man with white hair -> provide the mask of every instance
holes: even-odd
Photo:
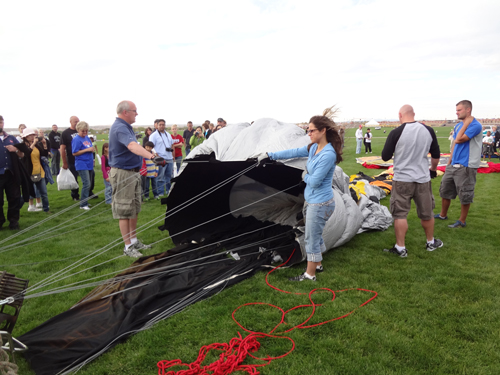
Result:
[[[142,191],[140,171],[142,164],[143,158],[154,159],[154,155],[143,148],[138,142],[132,127],[138,114],[136,105],[130,101],[121,101],[117,107],[117,117],[109,132],[109,164],[111,168],[109,176],[112,187],[112,211],[114,219],[119,219],[119,225],[123,240],[125,244],[124,255],[136,258],[142,256],[139,250],[152,248],[148,245],[145,245],[137,239],[136,232],[138,215],[141,209],[141,199]]]

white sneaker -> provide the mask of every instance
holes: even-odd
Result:
[[[41,202],[40,203],[36,203],[36,208],[43,208],[43,206]]]
[[[134,245],[131,245],[127,251],[125,246],[124,252],[124,255],[134,258],[138,258],[143,256],[144,255],[137,250],[136,250]]]
[[[32,205],[28,207],[28,212],[37,212],[42,211],[42,208],[38,208],[33,205]]]
[[[87,211],[90,210],[90,207],[88,206],[83,206],[85,207],[81,207],[79,208]]]

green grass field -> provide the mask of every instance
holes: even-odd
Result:
[[[435,222],[435,235],[444,241],[444,247],[433,252],[425,251],[425,237],[414,209],[410,213],[407,240],[408,258],[402,259],[381,250],[393,246],[395,239],[392,227],[384,232],[370,232],[355,236],[349,243],[326,254],[324,261],[325,272],[320,274],[317,282],[289,283],[286,278],[299,272],[300,266],[274,272],[268,280],[277,287],[294,292],[307,292],[314,288],[363,288],[378,292],[379,297],[347,318],[314,328],[292,331],[289,335],[296,343],[295,352],[260,369],[263,374],[500,374],[500,299],[498,235],[496,220],[500,212],[498,201],[499,174],[478,174],[475,197],[465,228],[451,229],[446,227],[459,217],[460,203],[453,201],[449,214],[450,220]],[[265,272],[259,272],[255,276],[204,301],[195,304],[169,319],[115,347],[81,370],[78,374],[157,374],[157,361],[180,358],[185,362],[195,361],[201,346],[217,342],[227,342],[240,331],[231,318],[232,311],[242,304],[259,301],[279,306],[285,310],[308,302],[307,296],[288,295],[271,289],[265,284]],[[95,207],[105,199],[103,193],[90,202],[95,208],[89,212],[73,209],[18,237],[13,241],[1,244],[0,257],[1,269],[30,280],[33,285],[74,262],[76,258],[58,261],[63,258],[88,254],[120,237],[118,226],[105,203]],[[14,332],[16,337],[69,308],[91,290],[85,289],[26,299]],[[334,303],[326,302],[327,295],[320,295],[314,300],[325,301],[311,324],[346,314],[371,296],[365,293],[352,291],[338,294]],[[240,311],[238,317],[248,328],[269,332],[279,321],[281,315],[267,307],[251,307]],[[80,274],[75,270],[67,283],[119,271],[133,262],[131,258],[121,257]],[[348,130],[342,166],[347,175],[363,171],[371,176],[381,171],[365,169],[355,162],[354,130]],[[50,208],[54,215],[74,203],[68,191],[58,192],[55,184],[49,187]],[[166,208],[157,201],[150,201],[143,205],[139,226],[157,217],[159,226]],[[279,355],[291,349],[289,342],[284,340],[263,340],[259,355]],[[47,217],[43,212],[28,213],[26,204],[21,211],[21,229],[26,228]],[[147,244],[163,239],[166,235],[154,226],[138,236]],[[373,130],[373,155],[380,155],[387,134]],[[121,255],[124,245],[120,244],[91,263],[96,265]],[[443,153],[449,151],[448,128],[436,128]],[[290,325],[300,323],[311,311],[302,310],[286,317]],[[165,240],[145,254],[161,252],[173,246],[171,240]],[[437,213],[440,208],[439,177],[433,181]],[[17,356],[21,374],[34,374],[23,359]],[[101,171],[96,167],[96,192],[104,189]],[[4,246],[24,239],[26,246],[6,250]],[[5,229],[0,232],[0,242],[13,233]],[[50,235],[39,233],[60,224]],[[381,202],[388,207],[389,197]]]

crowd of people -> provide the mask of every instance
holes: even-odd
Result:
[[[449,228],[463,228],[473,199],[477,171],[482,153],[495,152],[500,136],[496,127],[494,135],[490,130],[483,135],[481,124],[471,115],[472,103],[466,99],[456,104],[456,112],[459,120],[452,133],[451,155],[440,185],[441,209],[437,215],[433,213],[435,206],[430,179],[437,177],[436,169],[440,158],[440,150],[434,130],[428,126],[415,120],[415,113],[410,105],[403,106],[399,112],[401,126],[391,131],[382,150],[382,160],[394,159],[394,173],[390,204],[390,211],[394,219],[396,243],[388,252],[404,257],[408,255],[404,240],[408,229],[407,217],[413,199],[427,240],[426,250],[433,251],[443,246],[443,242],[434,237],[434,220],[448,220],[447,214],[452,201],[458,196],[461,205],[460,216]],[[132,127],[138,112],[134,102],[122,101],[117,105],[117,117],[110,130],[109,141],[102,146],[101,166],[105,185],[105,202],[111,205],[114,218],[119,220],[119,226],[124,243],[124,254],[131,257],[142,256],[140,250],[151,248],[136,238],[137,219],[143,202],[152,194],[156,199],[169,194],[174,164],[180,169],[184,147],[186,155],[194,148],[227,124],[219,117],[217,127],[208,121],[194,129],[192,122],[188,122],[186,130],[180,135],[176,124],[167,132],[164,119],[154,121],[154,127],[146,130],[142,148],[138,142]],[[3,194],[4,190],[9,204],[7,215],[11,229],[19,229],[19,209],[23,202],[20,192],[22,187],[24,197],[29,196],[29,211],[44,211],[50,213],[46,182],[58,173],[59,164],[53,161],[60,154],[65,171],[69,169],[77,182],[78,176],[82,181],[81,196],[77,187],[71,191],[71,197],[80,203],[80,209],[89,210],[88,200],[92,197],[96,148],[88,135],[89,125],[75,116],[70,117],[70,127],[59,134],[56,124],[47,138],[42,132],[20,125],[20,140],[3,132],[3,119],[0,115],[0,132],[4,147],[0,148],[0,190],[2,207],[0,225],[6,221],[3,212]],[[315,280],[317,272],[323,271],[321,254],[325,251],[322,233],[326,222],[336,209],[332,194],[331,183],[336,164],[342,161],[344,133],[328,116],[312,116],[307,130],[311,143],[307,146],[291,150],[264,153],[258,156],[258,161],[308,157],[307,167],[303,174],[305,201],[304,209],[305,225],[305,242],[308,264],[304,273],[291,279],[292,281]],[[361,125],[356,132],[356,153],[361,153],[361,143],[364,139],[366,153],[372,152],[370,128],[363,134]],[[432,158],[430,168],[427,158],[429,152]],[[53,160],[49,163],[49,154]]]

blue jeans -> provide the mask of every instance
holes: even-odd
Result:
[[[111,204],[112,202],[112,188],[111,183],[105,180],[104,179],[105,189],[105,203],[107,204]]]
[[[76,172],[76,168],[74,164],[69,164],[68,162],[68,168],[71,172],[75,178],[75,179],[78,184],[78,178],[79,174],[77,170]],[[79,199],[79,188],[71,190],[71,197],[75,199]]]
[[[88,199],[90,190],[91,180],[91,171],[89,170],[79,170],[78,173],[81,178],[82,182],[81,196],[80,203],[80,207],[83,207],[88,206]]]
[[[41,198],[42,199],[43,211],[48,212],[49,210],[49,203],[45,178],[43,178],[39,181],[34,183],[35,194],[36,198]]]
[[[360,154],[361,152],[362,145],[363,141],[363,139],[356,139],[357,144],[356,147],[356,154]]]
[[[145,179],[143,179],[144,184],[143,187],[143,193],[145,198],[149,198],[149,193],[150,191],[149,188],[151,182],[152,193],[154,197],[158,196],[157,186],[157,182],[155,177],[145,177]]]
[[[172,160],[167,160],[167,164],[164,166],[158,166],[159,170],[157,180],[157,189],[159,194],[157,195],[163,195],[167,194],[168,195],[171,185],[170,181],[172,176],[173,169],[173,165]]]
[[[57,176],[59,174],[60,168],[60,153],[59,149],[52,149],[52,147],[50,151],[52,155],[51,164],[51,172],[53,176]]]
[[[318,262],[322,261],[322,253],[327,250],[322,237],[324,226],[335,210],[335,201],[333,197],[330,201],[317,204],[309,204],[306,202],[303,210],[305,223],[305,244],[307,256],[307,260],[311,262]]]
[[[179,173],[181,166],[181,165],[183,158],[182,156],[178,156],[180,157],[176,157],[175,160],[176,165],[177,169],[177,173]]]

